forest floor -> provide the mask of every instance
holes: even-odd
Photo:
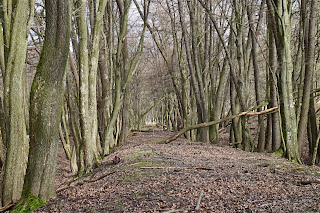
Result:
[[[67,188],[73,177],[63,151],[59,151],[59,161],[57,170],[56,183],[57,188],[65,187],[66,189],[59,191],[56,198],[48,202],[46,206],[39,208],[34,212],[171,212],[320,212],[320,168],[294,164],[285,159],[264,153],[250,153],[226,146],[206,145],[181,138],[169,144],[156,144],[152,142],[169,137],[173,132],[156,131],[135,134],[128,139],[128,144],[117,149],[111,154],[106,157],[100,167],[96,168],[93,173],[74,182]]]

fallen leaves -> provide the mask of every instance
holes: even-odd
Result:
[[[220,147],[213,145],[208,146],[188,141],[183,139],[179,139],[169,144],[149,144],[148,142],[168,137],[167,132],[156,132],[150,133],[146,132],[137,134],[130,138],[130,143],[120,148],[105,159],[104,163],[89,180],[78,185],[59,192],[56,199],[48,202],[47,206],[40,208],[37,212],[194,212],[197,206],[199,212],[315,212],[320,210],[320,198],[319,167],[313,167],[311,173],[308,167],[301,166],[297,169],[297,165],[281,158],[277,158],[267,154],[243,152],[229,147]],[[66,163],[60,155],[61,160],[58,166],[57,186],[68,183],[71,177]],[[110,164],[115,157],[121,159],[117,164]],[[110,171],[117,171],[109,174]]]

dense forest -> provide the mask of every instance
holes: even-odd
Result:
[[[76,178],[86,175],[101,164],[102,160],[118,147],[125,144],[132,131],[142,131],[146,128],[160,127],[165,130],[172,130],[177,133],[170,138],[157,141],[157,143],[169,143],[179,137],[207,144],[221,144],[220,132],[228,132],[230,146],[249,152],[274,152],[291,161],[301,164],[318,165],[320,161],[319,92],[320,49],[319,45],[320,21],[318,0],[164,0],[22,0],[18,1],[4,0],[0,2],[0,58],[1,78],[0,127],[1,131],[0,150],[0,209],[4,210],[18,203],[27,206],[32,202],[41,205],[56,195],[55,181],[58,147],[63,146],[67,159]]]

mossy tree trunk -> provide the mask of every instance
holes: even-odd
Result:
[[[0,205],[5,206],[20,199],[23,187],[25,172],[26,172],[28,152],[29,148],[26,130],[25,115],[24,84],[24,75],[27,46],[28,11],[31,7],[29,21],[32,20],[33,1],[22,0],[18,1],[5,1],[1,2],[1,36],[0,60],[3,77],[4,91],[4,125],[5,129],[2,129],[4,144],[6,149],[3,175],[0,181]]]
[[[129,109],[130,93],[129,88],[125,88],[123,92],[123,102],[121,111],[120,115],[121,119],[121,129],[119,137],[119,144],[122,145],[124,144],[129,133],[129,128],[130,122],[129,118],[130,114]],[[128,40],[126,36],[125,36],[122,41],[123,45],[122,49],[121,68],[121,75],[123,76],[121,79],[121,87],[123,87],[126,82],[127,77],[128,73],[127,63],[128,61]],[[120,1],[116,1],[119,9],[120,21],[120,25],[126,27],[125,32],[127,32],[128,28],[124,23],[126,21],[124,11],[125,13],[125,7],[124,2]]]
[[[293,83],[292,81],[293,67],[291,51],[291,22],[292,0],[268,0],[267,2],[269,11],[271,10],[273,30],[274,28],[276,44],[278,61],[279,65],[278,67],[279,71],[279,89],[280,109],[282,129],[284,141],[284,147],[283,145],[285,156],[290,160],[295,161],[300,163],[301,159],[299,151],[299,147],[297,131],[297,121],[294,102],[293,95]]]
[[[96,87],[97,89],[96,81],[99,55],[103,16],[106,6],[107,0],[100,0],[95,13],[95,21],[90,25],[93,25],[92,36],[92,48],[90,52],[88,48],[89,44],[87,18],[87,1],[83,0],[79,1],[79,19],[80,55],[79,59],[80,77],[80,116],[81,134],[82,138],[81,147],[83,151],[84,163],[84,168],[79,168],[79,173],[86,172],[90,172],[93,167],[95,162],[99,163],[99,156],[98,147],[100,142],[98,139],[98,129],[97,108]]]
[[[30,101],[30,148],[28,165],[24,188],[26,199],[30,196],[35,196],[45,200],[55,197],[55,175],[59,137],[59,128],[62,110],[64,89],[63,82],[66,68],[66,64],[69,51],[70,25],[71,19],[70,2],[63,0],[45,0],[46,16],[46,30],[44,43],[36,73],[31,90]]]
[[[122,87],[121,77],[123,77],[124,70],[123,61],[124,63],[123,57],[125,50],[125,42],[127,33],[127,29],[129,10],[132,0],[126,0],[122,1],[118,0],[117,3],[120,14],[120,21],[119,32],[114,64],[114,74],[115,90],[113,107],[110,119],[104,131],[103,148],[104,154],[108,154],[111,147],[112,149],[111,143],[113,130],[117,120],[121,108],[123,104],[123,100]]]
[[[199,29],[195,22],[199,22],[196,12],[198,12],[197,1],[193,1],[187,0],[187,3],[189,11],[191,40],[191,56],[192,60],[193,68],[190,72],[195,72],[195,78],[191,78],[192,83],[193,87],[197,87],[196,100],[197,106],[197,110],[200,112],[198,118],[198,123],[207,122],[209,119],[208,106],[207,99],[205,95],[205,89],[203,75],[203,71],[201,68],[199,60],[200,58],[199,48],[198,33]],[[206,143],[209,143],[209,128],[200,128],[199,131],[199,140]]]

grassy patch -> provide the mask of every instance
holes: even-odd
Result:
[[[41,206],[45,205],[47,203],[40,198],[35,196],[30,195],[20,204],[16,206],[12,212],[13,213],[27,213],[31,212]]]
[[[126,158],[133,158],[146,157],[150,157],[148,156],[153,155],[153,151],[151,150],[141,150],[143,151],[133,152]]]
[[[140,172],[131,172],[133,173],[122,175],[121,178],[122,178],[129,181],[134,181],[139,179],[142,175],[142,173]]]
[[[154,177],[159,175],[162,171],[150,169],[142,169],[140,168],[147,167],[161,167],[167,164],[161,159],[159,159],[157,155],[151,150],[141,150],[143,151],[138,151],[130,153],[126,158],[127,160],[126,164],[124,166],[124,170],[128,172],[127,173],[121,177],[123,179],[127,181],[134,181],[145,178],[146,177]]]

